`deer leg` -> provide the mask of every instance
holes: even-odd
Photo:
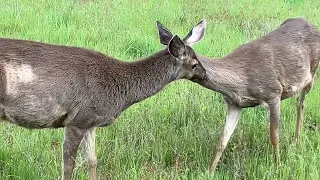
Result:
[[[76,157],[78,148],[80,143],[83,138],[84,134],[85,134],[86,130],[80,129],[76,127],[66,127],[64,140],[63,145],[63,175],[62,179],[65,180],[70,180],[72,177],[72,175],[74,167]]]
[[[220,136],[220,140],[216,147],[216,153],[213,157],[211,162],[210,171],[212,174],[215,170],[217,165],[228,142],[231,136],[232,135],[237,124],[241,113],[241,108],[237,106],[232,105],[227,103],[228,108],[227,111],[226,123],[224,129]]]
[[[303,124],[304,108],[304,102],[306,94],[309,92],[313,85],[313,81],[307,85],[300,93],[297,104],[297,117],[296,130],[295,139],[298,140],[300,136],[301,131]]]
[[[297,117],[296,130],[295,139],[298,140],[300,136],[301,131],[303,124],[304,105],[304,101],[306,93],[303,89],[299,96],[297,106]]]
[[[82,145],[83,151],[85,155],[88,164],[90,180],[96,180],[97,178],[97,159],[95,149],[95,138],[96,130],[94,127],[86,132],[82,141]]]
[[[280,97],[277,97],[266,103],[268,103],[270,114],[269,112],[270,130],[270,139],[273,146],[274,152],[274,156],[276,164],[279,165],[280,163],[279,144],[279,135],[280,117],[280,101],[281,101]]]

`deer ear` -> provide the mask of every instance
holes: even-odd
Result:
[[[159,36],[161,44],[166,45],[168,45],[170,40],[171,40],[173,36],[171,32],[158,21],[155,23],[157,23],[157,27],[159,32]]]
[[[178,35],[175,35],[171,40],[169,43],[168,47],[169,51],[170,54],[176,58],[181,59],[183,59],[186,55],[186,47],[182,40],[180,39]]]
[[[206,26],[206,20],[204,19],[201,21],[195,26],[194,27],[183,40],[187,45],[191,46],[196,43],[203,39],[203,38],[205,34]]]

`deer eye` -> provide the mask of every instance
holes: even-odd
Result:
[[[193,71],[195,69],[197,65],[195,64],[193,64],[192,67]]]

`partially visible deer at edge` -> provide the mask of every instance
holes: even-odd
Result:
[[[221,156],[238,122],[242,108],[253,107],[259,105],[263,105],[267,108],[269,113],[270,133],[270,139],[274,149],[275,164],[280,164],[279,145],[280,103],[280,101],[300,93],[297,103],[297,109],[296,138],[298,141],[303,123],[303,112],[305,95],[309,92],[313,85],[320,58],[320,34],[316,29],[316,27],[304,18],[292,18],[287,20],[277,29],[253,41],[240,46],[227,56],[219,59],[212,59],[202,56],[198,56],[198,59],[205,69],[207,74],[207,79],[194,81],[207,88],[221,93],[224,97],[227,108],[227,114],[225,126],[220,138],[219,142],[216,147],[216,152],[211,161],[210,172],[214,172]],[[200,27],[194,27],[199,31],[205,31],[205,29]]]
[[[65,133],[63,145],[63,180],[71,179],[78,148],[81,142],[88,163],[90,180],[97,179],[97,159],[95,151],[95,127],[101,127],[109,125],[129,106],[155,94],[169,83],[178,79],[205,79],[205,70],[199,62],[195,53],[190,46],[202,39],[204,34],[200,31],[191,31],[183,42],[177,35],[173,36],[164,26],[157,22],[160,41],[166,48],[144,59],[132,63],[124,62],[97,52],[82,48],[53,45],[30,41],[9,39],[0,39],[0,118],[26,128],[54,128],[65,127]],[[201,21],[198,26],[205,27],[205,21]]]

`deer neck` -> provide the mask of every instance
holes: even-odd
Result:
[[[138,102],[151,96],[155,94],[164,88],[168,84],[176,79],[178,75],[178,71],[173,58],[172,58],[167,50],[163,50],[137,62],[129,63],[129,70],[126,74],[126,78],[128,79],[126,86],[127,95],[127,100],[130,104]]]
[[[205,80],[197,81],[196,82],[205,87],[220,93],[229,98],[229,99],[233,99],[239,97],[246,87],[246,79],[244,75],[243,68],[237,66],[240,65],[231,59],[222,58],[220,59],[211,59],[201,56],[197,57],[206,71],[207,77]]]

